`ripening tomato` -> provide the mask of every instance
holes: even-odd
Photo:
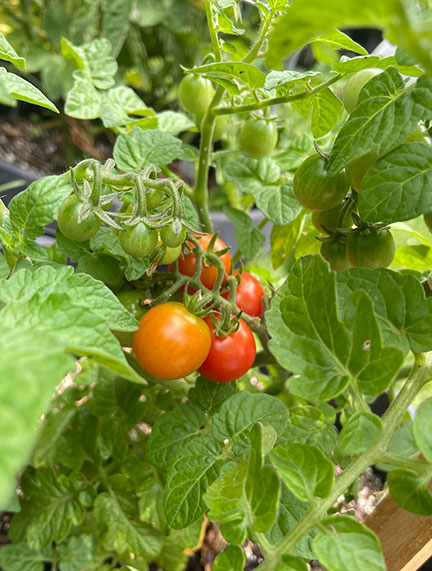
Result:
[[[131,256],[139,258],[149,255],[155,247],[158,241],[158,236],[157,231],[148,227],[143,222],[139,222],[134,226],[129,226],[120,233],[119,240],[124,251]]]
[[[263,118],[251,117],[242,125],[239,136],[239,140],[241,148],[246,154],[253,158],[259,159],[267,156],[271,154],[275,147],[277,142],[278,134],[276,127],[271,121]]]
[[[237,285],[235,302],[238,308],[243,310],[243,312],[251,316],[256,316],[261,318],[263,314],[263,304],[262,299],[265,294],[265,291],[262,285],[254,276],[249,273],[244,271],[242,274],[240,283]],[[229,292],[222,294],[225,299],[229,299]],[[234,275],[238,275],[238,271],[234,271]]]
[[[166,380],[177,379],[189,375],[198,369],[205,360],[209,352],[211,344],[211,332],[205,321],[189,312],[183,304],[176,302],[167,302],[152,308],[140,318],[139,329],[134,333],[133,347],[137,361],[145,371],[158,378]]]
[[[388,227],[378,229],[370,229],[363,231],[357,231],[348,235],[346,242],[346,252],[348,260],[352,266],[357,268],[362,267],[373,269],[388,267],[392,262],[395,252],[395,245],[393,237]]]
[[[208,379],[220,383],[233,381],[241,377],[250,369],[254,362],[256,354],[256,343],[252,332],[248,325],[241,319],[239,321],[239,328],[236,332],[224,337],[218,337],[215,333],[215,327],[210,318],[209,316],[204,319],[211,331],[211,345],[210,350],[203,364],[198,369],[201,374]]]
[[[59,229],[66,238],[76,241],[86,241],[96,234],[100,227],[101,222],[97,215],[93,212],[89,213],[88,216],[80,221],[80,210],[83,204],[75,194],[70,194],[64,201],[59,208],[57,218]]]
[[[335,237],[334,239],[322,242],[320,252],[323,258],[329,263],[330,267],[333,271],[342,271],[350,268],[351,267],[350,263],[347,258],[346,251],[346,245],[345,240],[340,239]]]
[[[205,113],[214,95],[214,90],[211,81],[206,78],[192,74],[187,74],[181,81],[179,87],[179,99],[184,109],[192,113],[201,114]]]
[[[210,264],[206,265],[202,262],[200,275],[200,279],[203,285],[209,289],[212,289],[216,282],[218,273],[216,265]],[[179,272],[184,275],[193,276],[196,264],[196,254],[191,253],[178,260]],[[195,235],[204,251],[207,250],[209,244],[212,238],[212,234],[206,234],[202,235]],[[230,271],[231,261],[231,257],[229,252],[227,252],[220,257],[225,269],[226,274]],[[216,252],[227,248],[226,244],[221,239],[217,238],[214,245],[213,251]],[[190,242],[189,246],[194,246]]]

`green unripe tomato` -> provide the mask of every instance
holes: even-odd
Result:
[[[221,138],[225,132],[228,125],[228,118],[227,114],[222,116],[217,116],[215,122],[212,139],[213,141],[217,141],[221,139]],[[201,130],[201,125],[204,115],[205,114],[196,114],[195,117],[195,123],[197,127]]]
[[[330,268],[334,271],[342,271],[347,269],[351,267],[346,254],[346,246],[345,241],[335,238],[335,239],[323,242],[321,246],[320,252],[324,259],[329,262]]]
[[[148,210],[152,210],[158,206],[162,201],[163,200],[165,195],[162,191],[155,189],[153,189],[146,193],[146,200],[147,208]]]
[[[395,251],[395,244],[392,234],[388,228],[381,229],[370,229],[363,231],[357,231],[348,235],[346,242],[346,247],[347,257],[351,265],[358,268],[363,267],[373,269],[389,267],[394,257]]]
[[[161,265],[166,265],[174,263],[179,257],[181,254],[182,250],[182,246],[181,245],[173,248],[167,246],[163,257],[160,262]]]
[[[425,224],[430,232],[432,232],[432,212],[428,212],[428,213],[423,214],[423,217]]]
[[[120,233],[120,243],[125,252],[131,256],[139,258],[144,257],[150,254],[156,246],[158,241],[158,236],[157,231],[149,228],[142,222],[138,222],[138,224],[132,227],[128,227]]]
[[[195,114],[203,114],[207,109],[214,95],[214,90],[211,81],[198,75],[188,74],[181,80],[179,88],[179,96],[180,102],[185,110]]]
[[[335,232],[338,227],[345,228],[350,228],[352,225],[352,219],[351,214],[354,208],[352,201],[350,206],[346,212],[343,219],[339,225],[338,224],[340,212],[345,203],[343,203],[331,209],[323,211],[314,211],[312,214],[312,222],[317,229],[318,230],[323,233]]]
[[[123,290],[117,294],[118,299],[134,318],[139,321],[140,319],[147,310],[147,308],[143,307],[140,302],[143,298],[139,290]],[[120,331],[114,330],[113,333],[123,347],[132,347],[133,339],[133,332]]]
[[[360,192],[363,180],[365,176],[368,171],[376,161],[377,157],[371,153],[366,153],[366,154],[356,159],[347,165],[346,170],[347,175],[349,180],[352,187],[356,192]]]
[[[365,84],[374,76],[382,72],[382,69],[369,69],[361,70],[351,76],[345,85],[343,92],[342,99],[344,106],[348,113],[351,113],[356,105],[360,91]]]
[[[79,216],[82,203],[78,197],[74,194],[72,194],[66,198],[59,209],[57,218],[59,229],[66,238],[76,241],[85,241],[91,238],[100,229],[101,222],[95,213],[90,213],[87,217],[80,221],[79,220]]]
[[[276,146],[278,135],[277,130],[273,123],[265,119],[250,117],[242,126],[240,131],[239,140],[241,148],[250,157],[259,159],[270,155]]]
[[[160,230],[160,237],[164,245],[165,245],[171,248],[175,248],[182,245],[186,237],[186,228],[182,224],[180,220],[174,220],[170,225],[165,227]]]
[[[327,162],[325,158],[319,155],[314,155],[305,159],[298,168],[295,174],[293,182],[295,195],[301,204],[306,208],[313,210],[328,210],[335,207],[340,204],[348,191],[349,185],[348,179],[344,170],[329,176],[327,169]]]

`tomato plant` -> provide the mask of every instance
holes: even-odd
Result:
[[[189,312],[183,304],[176,302],[168,302],[151,308],[141,319],[138,330],[134,333],[133,348],[137,361],[145,371],[156,377],[167,380],[177,379],[191,374],[200,367],[208,355],[211,344],[211,338],[210,329],[203,320]]]
[[[393,236],[387,227],[382,229],[374,229],[358,230],[348,235],[347,239],[346,248],[347,257],[350,263],[353,267],[384,268],[390,265],[393,259],[395,252],[395,246]]]
[[[428,212],[423,215],[423,217],[424,221],[429,231],[432,232],[432,213],[430,212]]]
[[[257,159],[262,158],[271,154],[275,147],[277,142],[277,130],[272,122],[263,118],[251,117],[241,126],[239,137],[240,146],[245,153],[250,156]]]
[[[80,209],[82,208],[83,204],[78,197],[72,194],[64,200],[59,209],[57,217],[58,225],[63,235],[72,240],[79,241],[86,241],[96,234],[100,227],[101,223],[96,214],[91,213],[80,221]]]
[[[297,198],[302,205],[311,210],[328,210],[337,206],[342,200],[348,191],[349,185],[345,171],[339,172],[333,175],[328,172],[326,159],[318,155],[314,155],[307,158],[299,167],[296,172],[294,179],[294,191]]]
[[[215,330],[215,326],[208,316],[205,320],[211,332],[211,347],[205,360],[199,368],[199,372],[208,379],[215,382],[222,383],[234,381],[242,376],[252,367],[256,354],[256,343],[252,332],[247,324],[241,318],[239,321],[239,327],[237,331],[223,337],[218,336]]]
[[[215,569],[251,567],[242,546],[248,541],[258,543],[265,571],[285,568],[303,570],[311,560],[330,570],[351,571],[355,567],[385,571],[386,564],[377,535],[344,511],[358,500],[363,473],[386,469],[386,488],[403,510],[431,517],[432,431],[432,308],[430,302],[432,267],[430,168],[431,163],[432,11],[427,2],[383,0],[370,9],[364,3],[347,0],[341,10],[316,0],[110,2],[75,1],[73,25],[69,25],[70,7],[58,2],[17,3],[19,19],[0,9],[9,22],[1,30],[16,39],[13,21],[24,29],[29,74],[14,75],[14,65],[24,70],[25,60],[0,32],[1,103],[13,106],[18,99],[45,107],[34,131],[58,132],[47,113],[61,111],[86,157],[82,160],[68,148],[69,171],[41,177],[10,199],[9,189],[0,205],[0,508],[8,510],[9,536],[0,550],[0,569],[14,571],[26,564],[35,568],[99,571],[154,568],[177,571],[190,567],[189,554],[200,549],[210,520],[229,544],[211,563]],[[354,23],[379,29],[399,45],[394,55],[369,53],[350,36]],[[42,61],[50,62],[41,75],[41,85],[57,91],[60,110],[30,80]],[[219,208],[230,222],[233,239],[216,240]],[[267,297],[258,281],[233,269],[246,267],[265,280]],[[173,42],[169,50],[154,51],[162,37]],[[48,229],[57,216],[60,228],[54,241]],[[38,163],[48,173],[53,161],[37,156]],[[382,417],[375,404],[385,398],[389,406]],[[318,64],[307,70],[307,54],[312,53]],[[58,46],[46,59],[43,46]],[[183,48],[199,37],[193,53]],[[187,69],[181,87],[177,78]]]
[[[190,113],[199,114],[205,113],[214,95],[214,90],[211,81],[205,78],[191,74],[185,76],[180,83],[179,90],[179,98],[181,103],[185,110],[189,111]]]
[[[261,283],[251,274],[243,270],[240,283],[237,286],[235,300],[237,307],[247,314],[254,317],[262,317],[263,313],[263,298],[265,294],[265,291]],[[228,292],[222,295],[228,300],[229,294]],[[238,275],[238,271],[234,271],[234,275]]]
[[[200,281],[207,289],[212,289],[216,282],[218,274],[217,268],[213,263],[201,261]],[[181,274],[193,276],[195,271],[197,257],[195,253],[190,253],[179,259],[179,270]],[[196,237],[202,249],[206,251],[213,237],[211,234],[196,235]],[[231,258],[229,251],[219,256],[227,274],[230,270]],[[214,243],[213,251],[216,252],[227,249],[227,246],[221,239],[217,238]],[[188,243],[191,248],[193,243]]]
[[[120,233],[120,243],[125,252],[134,257],[144,257],[150,254],[153,250],[157,243],[158,237],[157,231],[150,229],[143,222],[139,222],[134,226],[128,227]]]

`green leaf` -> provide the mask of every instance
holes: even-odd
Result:
[[[81,525],[85,515],[85,510],[79,499],[80,492],[84,490],[86,483],[81,474],[74,473],[68,476],[50,468],[40,468],[36,470],[30,468],[25,474],[25,478],[20,481],[24,494],[24,498],[21,503],[21,511],[16,514],[11,524],[10,535],[14,541],[20,541],[26,537],[29,545],[32,549],[38,549],[46,547],[55,542],[60,542],[66,538],[72,527]]]
[[[206,419],[202,409],[189,403],[175,406],[173,411],[168,412],[158,418],[155,423],[148,441],[146,453],[149,462],[162,469],[166,469],[170,463],[176,456],[181,448],[187,445],[188,441],[201,433],[201,427],[206,424]]]
[[[381,155],[384,151],[409,135],[416,127],[419,121],[432,117],[432,80],[426,76],[420,77],[413,86],[407,87],[399,73],[393,66],[370,79],[360,91],[356,106],[347,121],[340,130],[333,147],[329,162],[329,173],[337,172],[358,157],[366,153],[371,153],[377,156]]]
[[[322,73],[318,71],[313,71],[309,70],[304,72],[300,72],[295,70],[282,70],[280,71],[272,70],[266,77],[264,88],[268,91],[275,89],[279,92],[282,91],[286,92],[298,83],[303,84],[307,83],[311,79],[319,79],[322,77]]]
[[[4,85],[11,96],[18,100],[37,105],[48,109],[57,113],[59,112],[56,106],[38,89],[29,82],[17,75],[9,72],[4,68],[0,66],[0,82]]]
[[[252,65],[247,63],[235,61],[221,63],[217,62],[193,68],[192,70],[188,70],[188,73],[204,74],[211,77],[221,76],[230,79],[236,79],[251,89],[257,89],[264,86],[265,80],[265,74],[261,71]]]
[[[284,225],[293,221],[301,211],[301,207],[294,193],[292,180],[286,180],[280,185],[255,187],[251,192],[255,199],[257,205],[266,217],[275,224]]]
[[[47,409],[53,390],[73,366],[73,362],[64,352],[63,347],[55,335],[48,331],[42,336],[32,329],[27,329],[14,320],[10,325],[2,321],[2,329],[0,333],[0,349],[2,356],[0,366],[0,506],[4,506],[12,494],[15,484],[15,474],[29,459],[35,440],[35,429],[40,417]]]
[[[25,69],[25,59],[19,56],[18,55],[12,46],[7,40],[4,35],[0,32],[0,59],[8,61],[12,63],[18,67]]]
[[[162,546],[162,537],[151,524],[136,521],[136,519],[124,510],[121,504],[116,498],[106,493],[102,493],[96,498],[94,510],[94,514],[98,523],[104,530],[101,541],[105,548],[110,552],[114,551],[119,554],[132,552],[138,557],[153,559],[160,553]]]
[[[216,383],[201,376],[197,380],[194,387],[188,392],[188,398],[191,403],[201,409],[210,416],[217,412],[225,401],[231,396],[237,392],[236,387],[234,383]]]
[[[59,567],[60,571],[79,571],[91,567],[95,562],[96,541],[94,536],[90,535],[82,535],[75,537],[71,537],[67,543],[57,546],[61,557],[61,561]]]
[[[207,489],[203,497],[205,503],[209,509],[208,516],[210,520],[220,523],[221,531],[226,540],[234,544],[242,544],[246,538],[247,531],[246,508],[244,497],[244,482],[247,476],[248,468],[248,462],[243,463],[231,469],[215,480]]]
[[[41,550],[34,550],[24,543],[19,543],[15,544],[3,545],[0,554],[0,565],[3,571],[43,571],[45,567],[44,564],[44,558],[49,561],[52,556],[52,549],[51,547]]]
[[[365,412],[355,412],[343,426],[338,444],[338,448],[343,454],[352,455],[356,455],[361,454],[377,443],[382,432],[382,423],[380,418],[374,414]]]
[[[113,292],[101,282],[96,280],[87,274],[75,273],[71,266],[41,266],[33,271],[24,269],[18,271],[5,283],[0,292],[0,299],[6,303],[14,301],[27,302],[37,293],[46,297],[52,294],[63,294],[73,295],[73,304],[86,309],[90,307],[93,312],[104,319],[109,328],[124,331],[133,331],[137,329],[138,323],[119,301]]]
[[[212,483],[222,472],[230,469],[233,464],[219,457],[220,446],[208,437],[196,436],[187,443],[177,454],[169,470],[165,490],[165,512],[169,525],[175,529],[180,529],[189,525],[201,516],[205,510],[205,504],[203,498],[203,494]]]
[[[344,76],[365,69],[373,68],[386,69],[391,66],[396,67],[402,74],[415,77],[423,75],[423,70],[417,66],[413,65],[400,65],[395,56],[388,56],[374,55],[369,55],[350,58],[346,56],[342,56],[338,62],[332,65],[333,70]]]
[[[324,4],[317,0],[296,0],[287,11],[285,16],[279,19],[270,38],[269,49],[267,55],[267,65],[271,68],[276,66],[283,59],[308,43],[315,40],[324,33],[330,32],[335,28],[377,27],[381,28],[390,20],[390,16],[393,12],[395,2],[391,0],[384,0],[377,5],[372,6],[359,0],[354,0],[342,5],[336,0],[330,0]]]
[[[357,521],[346,516],[333,516],[322,521],[325,531],[320,531],[313,540],[313,548],[319,561],[330,571],[342,570],[359,571],[385,571],[386,567],[378,539],[372,531]]]
[[[413,430],[415,439],[419,447],[426,459],[430,462],[432,462],[432,399],[423,402],[418,408],[414,419]]]
[[[171,135],[176,136],[180,133],[195,127],[195,123],[191,119],[191,118],[183,113],[167,110],[169,111],[164,111],[156,115],[158,122],[157,128],[161,131],[167,133]]]
[[[343,111],[343,106],[341,101],[333,92],[330,88],[321,91],[311,99],[312,103],[312,132],[315,138],[320,138],[327,134],[337,123]]]
[[[393,432],[388,445],[387,450],[392,453],[406,458],[413,456],[419,452],[419,450],[413,435],[413,423],[411,419],[407,419]],[[377,468],[384,471],[390,471],[394,466],[382,463],[377,463]]]
[[[266,534],[271,544],[276,545],[281,542],[286,535],[305,517],[311,505],[301,501],[289,491],[285,485],[282,485],[280,500],[278,517],[277,521],[271,530]],[[296,545],[291,551],[293,555],[309,560],[315,559],[316,557],[312,549],[312,540],[314,533],[313,531],[303,535]]]
[[[333,417],[329,418],[325,418],[323,413],[319,408],[311,406],[298,406],[290,410],[288,424],[284,432],[282,439],[282,444],[295,443],[303,443],[313,445],[320,449],[324,454],[329,455],[336,445],[337,434],[333,426],[327,426],[327,424],[333,424],[335,420]]]
[[[248,435],[250,431],[257,422],[261,422],[265,426],[270,425],[276,430],[278,434],[281,434],[287,422],[287,410],[284,404],[278,399],[269,395],[263,394],[253,394],[246,392],[239,392],[226,400],[219,411],[212,417],[212,432],[215,438],[220,442],[230,439],[240,446],[241,449],[245,448],[244,453],[248,450],[250,446]]]
[[[65,113],[72,117],[86,120],[100,118],[101,97],[100,95],[89,79],[75,73],[74,76],[74,84],[72,88],[67,94],[65,105]]]
[[[385,269],[374,270],[360,269],[351,269],[337,275],[337,292],[346,301],[350,293],[362,289],[367,292],[372,302],[385,343],[397,347],[405,353],[411,348],[414,352],[423,352],[432,350],[432,301],[425,298],[423,288],[417,279],[411,275],[398,273]]]
[[[274,225],[271,234],[271,242],[272,264],[274,269],[278,268],[293,254],[302,230],[304,215],[300,214],[292,221],[288,224],[283,226]]]
[[[282,562],[276,567],[276,571],[307,571],[308,567],[304,561],[296,557],[289,555],[282,555]]]
[[[148,130],[144,131],[138,127],[133,127],[131,131],[126,135],[120,135],[117,139],[114,147],[113,156],[119,169],[126,171],[140,172],[150,163],[154,164],[157,168],[163,167],[182,154],[182,144],[180,140],[166,133],[156,130]]]
[[[367,50],[362,46],[356,42],[352,40],[349,36],[337,29],[335,29],[318,37],[315,41],[323,42],[332,46],[339,49],[343,49],[347,50],[352,51],[359,54],[368,55]]]
[[[288,387],[293,393],[311,400],[329,400],[344,390],[352,377],[357,379],[360,388],[368,394],[379,394],[388,387],[403,361],[403,354],[395,348],[382,346],[381,336],[370,299],[362,292],[357,292],[350,300],[352,311],[346,313],[342,323],[337,310],[342,301],[336,296],[335,277],[321,256],[304,256],[294,264],[286,281],[272,301],[272,306],[266,315],[268,328],[271,339],[270,346],[272,352],[283,366],[295,374],[288,380]]]
[[[253,221],[247,213],[227,205],[224,209],[224,212],[234,226],[235,237],[240,251],[250,260],[254,258],[262,249],[265,243],[265,236],[258,228],[253,227]]]
[[[3,79],[0,76],[0,102],[2,105],[6,105],[14,107],[17,105],[16,100],[9,92],[5,83]]]
[[[428,516],[432,515],[432,495],[428,488],[428,481],[430,476],[426,479],[415,472],[411,470],[401,468],[397,468],[390,471],[387,476],[387,481],[391,495],[398,504],[406,510],[412,513],[420,515]]]
[[[120,52],[128,33],[130,25],[130,14],[132,7],[132,0],[104,0],[102,7],[103,12],[102,19],[102,24],[101,35],[109,40],[112,47],[112,55],[115,59]]]
[[[243,550],[238,546],[228,545],[222,552],[217,555],[212,566],[212,571],[243,571],[245,566],[246,558]]]
[[[370,222],[392,222],[412,219],[424,213],[432,211],[432,198],[429,191],[432,181],[432,151],[431,147],[420,142],[411,142],[402,144],[378,159],[367,173],[362,184],[362,191],[359,196],[358,206],[360,215],[363,220]]]
[[[265,452],[264,448],[265,444],[263,441],[265,436],[262,425],[259,423],[255,425],[250,434],[251,446],[251,455],[249,463],[249,467],[244,489],[248,512],[248,521],[253,530],[257,532],[265,532],[269,530],[275,522],[277,516],[280,491],[280,483],[278,475],[275,469],[270,466],[263,466]]]
[[[44,233],[44,227],[52,222],[56,217],[58,209],[66,197],[74,191],[69,176],[65,175],[60,176],[51,176],[43,177],[30,184],[26,190],[14,196],[9,204],[10,216],[11,221],[19,227],[21,232],[30,238],[35,238]]]
[[[80,77],[86,79],[98,89],[108,89],[114,86],[115,82],[114,77],[117,71],[118,67],[117,63],[111,55],[111,43],[105,38],[97,38],[91,42],[78,47],[73,45],[66,39],[62,37],[61,46],[63,55],[76,67],[81,70]]]
[[[281,171],[275,160],[268,157],[260,160],[247,157],[241,159],[230,161],[224,166],[223,171],[224,176],[228,181],[236,183],[242,192],[259,193],[263,186],[270,186],[271,190],[274,190],[279,181]]]
[[[310,501],[315,496],[323,498],[328,496],[333,485],[335,468],[332,462],[329,461],[319,449],[313,446],[305,444],[287,444],[289,445],[278,446],[270,452],[269,456],[271,461],[277,468],[285,484],[293,494],[303,501]]]

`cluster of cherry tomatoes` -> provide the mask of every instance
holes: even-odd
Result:
[[[187,309],[185,305],[176,301],[169,301],[153,307],[145,312],[143,308],[138,316],[136,310],[136,300],[134,307],[130,306],[130,299],[121,291],[119,298],[140,320],[138,329],[133,336],[133,348],[137,361],[146,372],[160,379],[169,380],[180,378],[197,371],[210,380],[217,382],[228,382],[240,378],[252,367],[256,354],[256,345],[254,335],[246,322],[239,317],[235,331],[222,335],[209,315],[203,318],[197,316]],[[238,309],[252,317],[262,317],[264,288],[256,278],[247,272],[243,272],[236,290],[235,303]],[[215,285],[218,274],[216,266],[201,262],[200,281],[210,291]],[[193,276],[198,258],[191,247],[191,251],[178,260],[179,273],[186,276]],[[203,252],[207,250],[212,239],[212,234],[196,235]],[[232,261],[228,250],[220,255],[226,274],[230,272]],[[226,246],[218,237],[213,244],[213,252],[225,250]],[[222,296],[227,300],[230,293],[222,290]],[[217,321],[219,317],[216,312],[213,317]]]

